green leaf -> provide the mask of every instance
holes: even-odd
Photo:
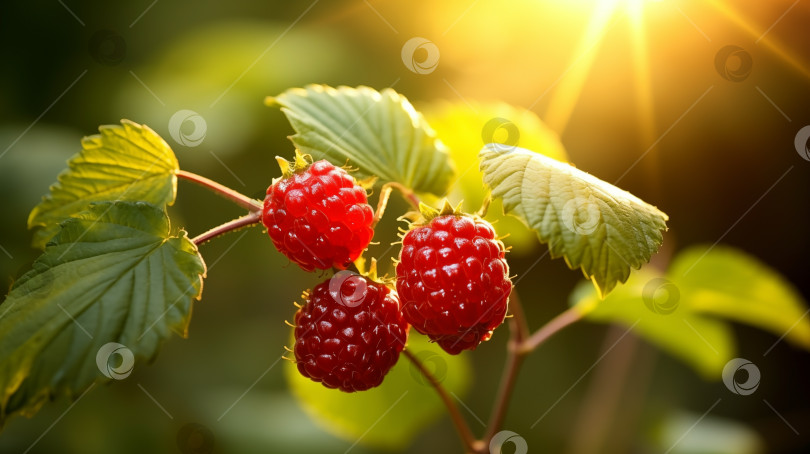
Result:
[[[346,440],[380,448],[399,449],[408,444],[419,431],[432,423],[446,411],[434,390],[407,358],[403,354],[379,387],[364,392],[346,393],[325,387],[302,376],[293,363],[285,365],[285,376],[292,392],[309,415],[328,431]],[[466,355],[450,356],[443,352],[436,344],[428,342],[425,337],[412,332],[409,338],[407,348],[416,354],[450,392],[462,397],[470,385],[471,368]]]
[[[441,101],[420,106],[421,111],[440,139],[447,147],[458,170],[457,175],[452,184],[451,200],[463,201],[463,209],[468,212],[479,211],[486,194],[481,188],[482,175],[478,168],[478,152],[483,144],[496,142],[508,146],[518,146],[535,151],[560,161],[567,161],[567,154],[557,134],[553,131],[532,111],[502,103],[482,103],[469,100],[465,102],[452,103]],[[504,215],[500,200],[494,200],[485,217],[497,226],[498,233],[504,236],[503,240],[511,249],[512,254],[533,254],[537,246],[537,235],[517,218]],[[436,205],[438,200],[426,200],[428,204]]]
[[[668,273],[671,280],[679,287],[682,297],[689,300],[695,311],[717,317],[721,317],[761,328],[804,348],[810,350],[810,319],[807,315],[807,304],[794,286],[776,271],[749,254],[727,246],[713,247],[702,245],[683,250],[674,260]]]
[[[122,120],[121,125],[100,126],[100,135],[85,137],[82,141],[82,150],[68,161],[69,168],[59,175],[57,183],[51,186],[50,193],[31,212],[28,221],[28,228],[39,227],[33,238],[34,247],[42,248],[58,231],[60,222],[86,209],[92,202],[121,201],[144,201],[159,206],[172,205],[176,194],[176,172],[178,168],[176,157],[166,142],[147,126],[137,124],[128,120]]]
[[[657,251],[663,240],[661,231],[666,229],[667,214],[624,191],[570,165],[521,148],[490,144],[482,149],[479,154],[484,181],[492,190],[493,197],[502,198],[505,212],[515,215],[536,231],[541,241],[548,244],[552,258],[563,257],[571,269],[581,268],[585,276],[592,281],[602,295],[606,295],[619,283],[627,281],[631,269],[638,269]]]
[[[115,373],[126,373],[126,350],[100,350],[110,342],[123,344],[137,365],[155,358],[160,343],[173,331],[185,337],[190,316],[192,300],[200,296],[205,267],[196,247],[182,231],[176,236],[170,236],[170,225],[164,209],[142,202],[93,203],[88,210],[65,221],[56,237],[50,242],[31,270],[17,281],[0,309],[0,424],[12,413],[34,414],[45,401],[62,394],[74,397],[94,383],[106,381]],[[101,351],[107,353],[106,372],[96,363]]]
[[[716,380],[721,378],[724,365],[735,356],[734,340],[728,321],[735,321],[761,328],[804,348],[810,350],[810,320],[807,316],[807,304],[790,283],[774,270],[748,254],[727,246],[704,246],[689,247],[676,256],[666,274],[647,268],[632,274],[628,282],[602,300],[590,285],[581,285],[571,296],[571,302],[588,320],[609,323],[616,322],[633,327],[638,334],[685,361],[705,377]]]
[[[734,357],[735,348],[733,334],[727,323],[695,312],[687,299],[670,287],[661,274],[645,267],[640,271],[632,273],[627,282],[602,299],[592,285],[584,281],[571,295],[571,303],[590,321],[604,323],[618,323],[632,330],[637,334],[690,365],[706,379],[719,380],[725,364]]]
[[[338,165],[347,164],[357,168],[356,178],[378,177],[381,182],[391,181],[400,183],[418,192],[444,195],[454,174],[447,152],[421,114],[416,111],[405,97],[388,88],[380,92],[368,87],[343,87],[334,88],[322,85],[310,85],[305,88],[291,89],[276,97],[267,98],[267,104],[280,106],[297,134],[289,137],[297,148],[317,159],[326,159]]]

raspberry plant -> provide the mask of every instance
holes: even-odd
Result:
[[[452,420],[467,452],[487,452],[501,429],[523,359],[554,334],[580,319],[624,324],[710,378],[718,379],[724,364],[734,356],[733,341],[724,318],[760,326],[806,348],[810,347],[810,323],[802,318],[804,302],[783,278],[753,258],[724,246],[694,247],[676,255],[671,266],[643,267],[661,246],[668,216],[646,202],[568,164],[561,144],[536,119],[527,142],[540,144],[532,151],[490,138],[481,150],[467,145],[489,118],[458,115],[454,108],[427,106],[429,121],[393,89],[312,86],[288,91],[266,102],[282,109],[295,132],[287,158],[278,158],[282,173],[268,187],[265,201],[255,200],[204,177],[181,170],[170,146],[149,127],[125,120],[82,140],[82,148],[27,219],[35,247],[43,249],[41,257],[15,283],[0,309],[0,425],[12,414],[33,415],[46,401],[60,396],[77,397],[114,376],[96,357],[111,343],[128,347],[136,366],[151,361],[171,332],[187,336],[192,305],[201,295],[207,267],[200,252],[206,242],[238,229],[263,225],[277,249],[305,271],[336,269],[334,274],[305,294],[293,318],[290,387],[303,404],[346,436],[365,436],[379,415],[367,410],[378,404],[389,411],[405,397],[400,355],[406,356],[420,380],[434,388]],[[573,291],[570,308],[532,332],[518,296],[519,282],[529,270],[511,270],[502,238],[516,225],[488,208],[492,202],[533,230],[554,258],[561,257],[590,281]],[[485,432],[476,437],[447,389],[463,393],[459,378],[471,375],[464,356],[500,331],[506,319],[509,333],[503,376]],[[175,203],[178,178],[201,185],[245,208],[247,214],[192,237],[170,222],[166,207]],[[397,264],[380,263],[393,274],[377,278],[376,263],[366,250],[371,241],[394,241],[393,232],[373,232],[394,189],[412,206],[404,224]],[[432,417],[431,405],[422,398],[374,443],[409,438]],[[423,334],[446,350],[447,377],[437,376],[414,346],[424,342]],[[689,323],[717,348],[713,356],[689,340],[678,320]],[[659,289],[680,289],[680,305],[659,304]],[[475,201],[470,213],[451,202]],[[488,220],[500,220],[507,232],[498,232]],[[369,203],[369,194],[376,198],[376,210]],[[93,332],[77,332],[84,325]]]

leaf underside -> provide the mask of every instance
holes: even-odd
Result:
[[[663,241],[662,230],[666,230],[667,215],[655,207],[620,189],[570,165],[522,148],[504,148],[498,145],[487,145],[479,153],[481,170],[486,184],[491,188],[493,197],[502,199],[505,212],[516,216],[537,232],[541,242],[548,243],[552,258],[563,257],[571,269],[581,268],[586,278],[591,279],[603,297],[618,284],[626,281],[632,269],[639,269],[657,251]]]

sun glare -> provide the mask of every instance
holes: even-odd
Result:
[[[639,112],[641,140],[645,143],[653,143],[656,131],[654,121],[651,79],[644,16],[645,8],[652,4],[665,4],[668,0],[571,0],[566,5],[589,12],[590,18],[588,24],[579,40],[565,71],[550,88],[551,98],[544,117],[549,125],[560,134],[564,132],[580,96],[595,59],[598,54],[602,38],[617,26],[628,26],[631,39],[632,53],[636,92],[636,101]],[[788,64],[806,77],[810,77],[810,68],[790,51],[782,47],[769,35],[767,30],[755,25],[723,0],[708,0],[710,4],[724,16],[749,34]]]

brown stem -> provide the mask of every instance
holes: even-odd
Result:
[[[545,325],[539,329],[528,338],[523,341],[519,349],[521,353],[526,354],[531,352],[553,335],[569,325],[581,319],[582,315],[575,307],[571,307],[554,318]]]
[[[419,209],[420,200],[412,190],[401,184],[396,182],[389,182],[382,186],[384,190],[387,187],[394,188],[398,190],[402,195],[405,200],[415,209]]]
[[[261,211],[253,211],[247,215],[233,220],[221,225],[215,227],[202,234],[199,235],[192,239],[193,243],[198,246],[216,237],[235,230],[261,222]]]
[[[482,443],[474,437],[468,425],[464,419],[455,403],[441,384],[413,353],[406,349],[402,352],[420,371],[425,378],[430,382],[447,408],[450,416],[466,449],[471,452],[480,452],[482,448]]]
[[[513,315],[508,321],[510,329],[510,338],[507,348],[507,358],[491,416],[487,428],[486,434],[483,439],[486,443],[498,432],[503,423],[519,371],[526,353],[519,349],[529,333],[526,318],[517,292],[513,289],[511,296],[510,309]]]
[[[209,189],[227,199],[232,201],[238,205],[252,212],[260,212],[262,209],[262,204],[257,200],[253,199],[223,185],[207,178],[187,171],[179,170],[176,173],[177,177],[191,181]]]

